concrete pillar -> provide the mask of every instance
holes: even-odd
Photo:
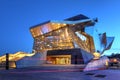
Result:
[[[9,70],[9,55],[10,54],[6,53],[6,70]]]

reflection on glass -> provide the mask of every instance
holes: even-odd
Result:
[[[59,56],[47,56],[47,62],[51,64],[59,64],[57,65],[62,64],[64,65],[71,64],[71,56],[70,55],[64,56],[66,55],[62,55],[62,57],[58,55]]]
[[[48,23],[43,25],[42,25],[31,29],[31,32],[34,38],[34,48],[33,46],[34,50],[37,50],[35,51],[40,52],[46,50],[51,50],[64,49],[79,48],[86,50],[84,51],[92,52],[92,51],[94,52],[93,40],[91,36],[90,38],[90,35],[86,34],[82,28],[81,27],[81,26],[72,25],[70,26],[65,25],[67,24],[52,23]]]

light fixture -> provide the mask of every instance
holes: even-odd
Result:
[[[66,24],[62,24],[65,26],[66,26]]]
[[[55,23],[52,23],[53,26]]]

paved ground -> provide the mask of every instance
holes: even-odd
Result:
[[[59,69],[55,68],[55,69],[52,67],[48,69],[44,67],[36,67],[32,68],[26,68],[20,69],[4,70],[0,70],[0,80],[120,80],[120,70],[115,69],[101,70],[95,71],[83,72],[77,68],[78,69],[72,68],[63,68],[65,69],[57,68]]]

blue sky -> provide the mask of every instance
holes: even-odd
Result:
[[[111,51],[110,50],[109,53],[112,51],[119,52],[120,52],[120,41],[119,43],[120,37],[119,31],[120,29],[120,10],[119,8],[120,4],[120,0],[0,0],[0,55],[1,55],[7,52],[10,53],[14,53],[18,51],[31,52],[32,50],[33,43],[33,39],[30,33],[29,28],[34,25],[41,23],[48,20],[62,20],[69,17],[79,14],[83,14],[91,18],[95,18],[98,17],[99,21],[100,22],[96,23],[95,28],[99,33],[102,32],[106,32],[107,34],[107,36],[115,36],[115,40],[112,47]]]

